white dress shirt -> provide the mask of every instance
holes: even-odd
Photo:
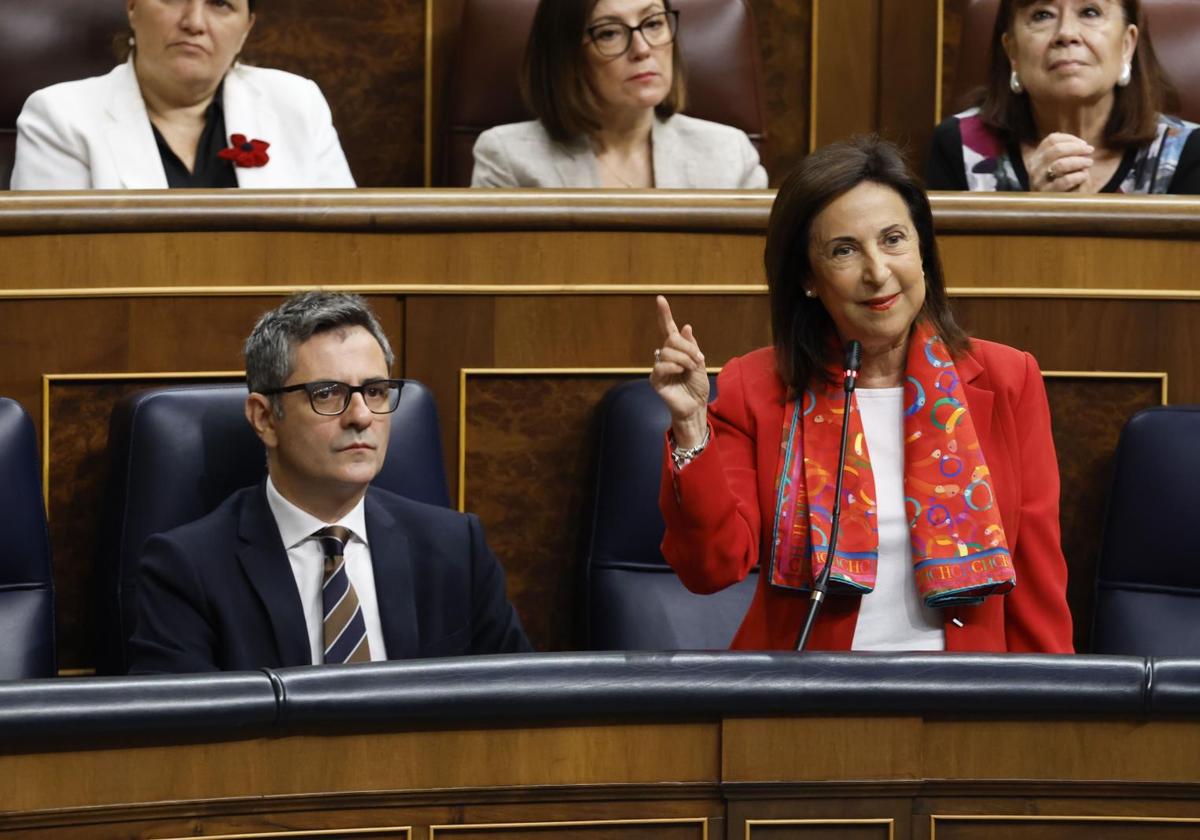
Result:
[[[875,483],[879,545],[876,584],[874,591],[862,597],[851,650],[924,651],[945,649],[944,628],[941,611],[926,607],[920,598],[913,569],[911,537],[906,514],[904,484],[904,454],[903,388],[856,389],[856,399],[862,422]]]
[[[313,664],[323,664],[324,627],[322,591],[324,572],[324,555],[319,540],[312,534],[329,525],[339,525],[348,529],[352,534],[343,551],[348,576],[356,591],[365,623],[372,661],[387,660],[381,625],[370,550],[368,543],[363,499],[346,516],[334,523],[326,523],[299,508],[282,496],[268,476],[266,487],[267,500],[279,530],[300,595],[310,642]]]

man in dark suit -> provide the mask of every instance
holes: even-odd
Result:
[[[504,573],[487,546],[477,517],[413,501],[368,485],[382,466],[401,383],[388,377],[394,357],[384,333],[364,300],[354,295],[311,292],[295,296],[261,318],[245,344],[248,387],[246,417],[267,448],[268,477],[261,485],[237,491],[206,517],[150,539],[143,550],[139,575],[138,623],[131,641],[131,673],[179,673],[531,650],[506,591]]]

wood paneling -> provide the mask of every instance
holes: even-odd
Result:
[[[967,820],[941,817],[934,817],[931,822],[931,840],[1093,840],[1099,836],[1107,840],[1162,840],[1192,838],[1200,831],[1200,820],[1169,820],[1080,817],[1065,816],[1050,818],[1003,817],[977,818]]]
[[[941,110],[939,120],[952,115],[966,104],[962,102],[953,100],[952,96],[959,57],[959,46],[962,40],[963,11],[967,0],[941,0],[943,8],[942,19],[941,67],[940,92]]]
[[[317,81],[330,105],[335,125],[357,184],[362,187],[417,186],[423,183],[425,27],[425,3],[418,0],[335,0],[316,9],[310,0],[272,0],[258,8],[256,26],[245,48],[246,59],[252,63],[296,73]]]
[[[880,68],[880,0],[814,0],[816,39],[814,77],[813,123],[810,127],[811,148],[818,148],[836,140],[876,129]]]
[[[894,825],[892,820],[870,821],[813,819],[809,820],[782,820],[775,822],[758,821],[747,824],[746,840],[808,840],[815,837],[824,840],[894,840]]]
[[[587,840],[707,840],[707,824],[703,819],[691,821],[657,820],[603,821],[593,822],[564,822],[544,824],[516,824],[445,826],[430,827],[430,840],[464,838],[468,840],[555,840],[559,838],[583,838]]]
[[[812,717],[780,719],[726,718],[722,725],[722,778],[732,782],[816,782],[833,779],[912,780],[921,778],[925,746],[922,741],[923,724],[919,717]]]
[[[918,172],[924,171],[932,135],[936,105],[938,0],[812,0],[815,23],[815,52],[810,149],[857,134],[877,132],[900,143]]]
[[[937,0],[881,0],[880,17],[879,62],[880,66],[877,113],[878,131],[907,150],[909,159],[920,174],[925,172],[932,139],[936,101]]]
[[[119,747],[0,756],[0,768],[8,778],[22,780],[5,795],[4,812],[241,797],[249,794],[270,797],[324,794],[503,787],[716,783],[719,772],[719,731],[713,724],[653,722],[603,725],[531,725],[491,729],[474,728],[445,731],[399,731],[341,735],[312,734],[196,744]]]
[[[506,726],[434,724],[412,731],[396,731],[412,722],[377,723],[380,731],[351,733],[337,729],[219,742],[154,743],[130,735],[121,743],[80,743],[52,751],[0,754],[0,773],[13,780],[0,813],[0,831],[15,837],[142,838],[222,837],[304,832],[317,837],[402,836],[407,826],[415,838],[729,838],[913,838],[1187,837],[1200,825],[1200,728],[1188,719],[1057,717],[794,716],[726,717],[694,722],[658,717],[629,722],[539,720]]]
[[[767,143],[764,159],[773,186],[777,186],[786,174],[809,150],[811,78],[812,3],[793,0],[750,0],[756,19],[762,55],[762,79],[765,99]]]
[[[582,612],[577,609],[578,569],[587,506],[590,502],[597,427],[596,409],[607,390],[627,377],[596,375],[512,375],[483,373],[467,376],[465,416],[465,508],[479,515],[485,525],[489,545],[502,561],[508,577],[508,593],[536,650],[545,651],[575,649]]]
[[[670,788],[640,785],[523,787],[440,790],[371,791],[347,794],[322,793],[289,797],[244,797],[207,801],[122,805],[101,809],[67,809],[48,814],[0,814],[0,827],[6,837],[107,840],[115,836],[153,840],[202,836],[216,840],[228,839],[314,837],[320,840],[395,837],[428,840],[431,835],[474,838],[474,827],[519,825],[535,832],[541,825],[567,831],[580,827],[589,833],[609,827],[624,831],[706,825],[713,840],[723,836],[723,806],[713,785],[671,784]]]

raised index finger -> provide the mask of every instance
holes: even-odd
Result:
[[[679,332],[674,320],[672,314],[669,304],[665,296],[659,295],[656,298],[656,303],[658,319],[660,330],[664,339],[670,338]]]

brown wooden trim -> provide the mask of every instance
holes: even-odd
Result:
[[[1200,201],[1186,197],[1078,196],[1045,197],[1028,195],[1009,195],[941,192],[930,194],[938,233],[973,233],[977,232],[1046,235],[1095,235],[1153,237],[1193,237],[1200,233]]]
[[[1200,782],[1117,782],[1062,780],[1007,780],[1003,781],[985,780],[879,780],[851,781],[834,780],[830,781],[797,783],[781,782],[722,782],[720,792],[728,802],[791,799],[797,800],[914,798],[930,799],[946,797],[967,799],[971,798],[1028,797],[1032,787],[1036,786],[1038,799],[1065,799],[1096,798],[1134,801],[1156,799],[1200,800]]]
[[[570,785],[539,785],[515,787],[406,790],[243,797],[208,800],[109,805],[34,811],[0,815],[0,831],[13,831],[25,828],[49,828],[112,823],[117,825],[150,820],[158,821],[194,817],[232,816],[272,813],[296,813],[338,811],[365,811],[384,808],[431,808],[453,801],[458,805],[522,805],[531,801],[560,803],[694,801],[711,800],[720,796],[719,786],[713,783],[625,783]]]
[[[0,234],[17,235],[74,233],[224,231],[347,231],[366,232],[619,230],[642,231],[662,230],[761,233],[765,228],[773,195],[767,191],[708,192],[659,190],[574,192],[570,191],[416,190],[230,191],[147,192],[21,193],[0,196]]]
[[[454,231],[643,231],[765,233],[773,195],[770,191],[511,191],[439,190],[238,191],[31,193],[0,194],[0,235],[78,234],[124,232],[297,231],[387,233]],[[1057,197],[934,192],[931,198],[939,234],[986,233],[1190,238],[1200,236],[1200,200],[1184,197],[1067,196]]]

